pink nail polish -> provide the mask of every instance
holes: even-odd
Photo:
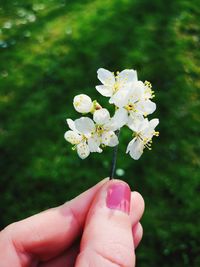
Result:
[[[130,189],[128,185],[124,183],[119,183],[113,184],[108,188],[106,202],[108,208],[113,209],[120,210],[128,214],[129,214],[130,210],[130,201],[131,193]]]

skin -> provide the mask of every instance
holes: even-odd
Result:
[[[1,267],[8,267],[12,266],[19,267],[120,267],[135,267],[135,249],[142,239],[143,231],[140,221],[144,210],[144,201],[141,195],[136,192],[131,192],[131,204],[130,215],[118,210],[111,211],[105,204],[105,199],[107,190],[111,183],[122,183],[122,181],[116,180],[109,181],[105,179],[74,199],[58,207],[50,209],[23,220],[10,225],[0,232],[0,257]]]

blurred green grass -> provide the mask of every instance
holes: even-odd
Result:
[[[142,267],[151,266],[191,266],[198,267],[200,263],[200,229],[198,222],[200,215],[200,176],[199,172],[200,162],[200,143],[199,139],[200,107],[199,95],[200,83],[200,28],[199,19],[200,13],[198,0],[190,1],[185,0],[173,1],[123,0],[65,1],[3,0],[0,9],[0,125],[0,149],[1,153],[0,166],[1,171],[0,186],[1,199],[0,210],[0,224],[1,228],[10,223],[50,207],[61,204],[94,184],[109,173],[112,150],[106,149],[104,156],[94,154],[82,162],[64,140],[63,135],[67,128],[65,120],[67,117],[76,118],[77,114],[73,111],[72,104],[73,96],[79,93],[89,94],[93,99],[102,97],[93,89],[97,83],[96,71],[100,66],[114,71],[129,68],[137,69],[141,80],[148,80],[152,82],[156,93],[157,111],[155,116],[160,118],[160,137],[153,141],[153,152],[146,151],[139,161],[134,161],[124,152],[129,139],[127,132],[122,133],[118,159],[118,168],[125,170],[124,180],[130,184],[133,190],[141,191],[146,203],[146,211],[142,221],[144,228],[144,239],[138,251],[138,265]]]

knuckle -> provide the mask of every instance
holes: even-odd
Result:
[[[108,252],[105,253],[109,253],[109,256],[112,260],[114,262],[120,266],[121,267],[133,267],[135,263],[135,255],[133,247],[129,247],[128,245],[123,245],[125,244],[114,242],[116,243],[113,243],[109,244],[109,248],[110,248]]]
[[[99,244],[93,247],[88,247],[83,250],[79,255],[77,259],[77,265],[82,267],[82,266],[86,267],[94,266],[98,267],[99,266],[103,266],[124,267],[134,267],[135,265],[135,254],[133,249],[129,248],[128,247],[118,243],[114,243],[112,244],[107,244],[107,246]]]

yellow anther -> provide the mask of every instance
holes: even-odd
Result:
[[[134,105],[133,104],[129,104],[125,106],[125,109],[129,111],[134,111],[134,112],[138,111],[136,110]]]
[[[99,136],[103,134],[104,130],[104,129],[101,125],[97,125],[96,127],[96,131]]]
[[[145,81],[144,84],[151,89],[152,87],[151,83],[149,81]]]

